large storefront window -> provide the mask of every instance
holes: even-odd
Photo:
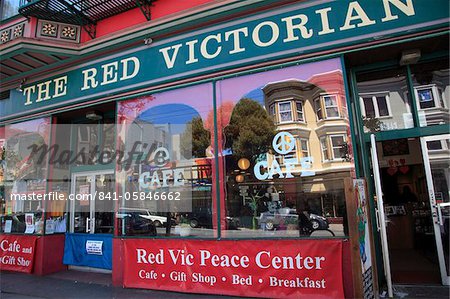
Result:
[[[421,127],[426,126],[448,124],[450,121],[450,115],[449,110],[450,106],[449,61],[447,58],[442,60],[419,64],[411,66],[415,97],[419,118],[419,124]]]
[[[398,68],[394,69],[358,74],[357,80],[357,84],[359,95],[359,103],[363,120],[365,132],[375,132],[410,128],[414,127],[412,112],[406,77],[406,72],[405,68]]]
[[[5,200],[5,213],[2,219],[2,232],[7,233],[11,233],[42,234],[44,227],[43,213],[45,208],[44,201],[38,199],[39,195],[45,194],[47,186],[47,175],[48,165],[47,161],[39,161],[39,156],[35,155],[35,151],[40,147],[49,145],[50,127],[50,118],[43,118],[15,124],[9,125],[5,127],[5,141],[3,154],[5,167],[4,172]]]
[[[213,237],[217,221],[213,221],[215,218],[212,181],[213,171],[212,130],[214,123],[212,84],[205,84],[156,94],[143,98],[120,102],[118,106],[118,151],[125,154],[125,160],[118,162],[116,177],[123,196],[117,215],[120,235],[177,236]]]
[[[354,165],[350,154],[351,141],[340,61],[335,59],[223,80],[217,83],[218,118],[218,129],[223,133],[218,136],[220,146],[219,151],[223,153],[225,188],[221,208],[221,226],[224,230],[222,236],[232,238],[322,236],[344,236],[345,199],[343,178],[352,176]]]

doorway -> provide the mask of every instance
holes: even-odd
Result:
[[[103,234],[113,234],[113,214],[114,208],[112,200],[104,200],[114,192],[114,173],[110,171],[103,171],[101,172],[87,172],[73,174],[72,183],[73,194],[79,196],[79,200],[75,200],[71,202],[71,206],[70,233],[76,233]]]
[[[115,189],[115,176],[113,171],[109,170],[102,171],[94,171],[74,173],[72,177],[71,194],[76,198],[70,202],[70,215],[69,232],[66,236],[64,259],[71,269],[96,272],[105,272],[110,273],[112,268],[112,241],[114,225],[114,201],[109,198],[113,193]]]
[[[444,135],[421,137],[421,145],[423,153],[428,192],[430,200],[432,218],[436,245],[439,262],[442,284],[446,285],[450,285],[449,256],[449,251],[450,239],[449,235],[450,203],[450,194],[449,190],[450,180],[450,134]]]
[[[448,143],[442,142],[439,153],[431,150],[435,162],[431,163],[427,156],[430,152],[429,148],[438,148],[436,144],[432,143],[424,146],[424,142],[437,140],[442,141],[433,137],[422,137],[387,140],[377,142],[377,151],[379,163],[380,177],[387,228],[387,240],[389,252],[392,281],[397,284],[437,284],[444,283],[440,274],[446,263],[448,268],[448,247],[445,249],[444,243],[448,243],[448,230],[439,230],[440,226],[445,228],[446,202],[448,203],[448,161],[445,167],[444,156],[449,154],[444,148]],[[435,223],[439,221],[436,203],[430,193],[430,183],[439,186],[438,197],[442,198],[441,217],[442,226]],[[438,174],[447,171],[447,180]],[[430,165],[435,170],[433,179],[433,171],[429,172]],[[444,259],[446,249],[447,254],[447,261]]]

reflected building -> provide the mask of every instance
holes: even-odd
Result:
[[[297,205],[299,200],[304,201],[311,212],[333,218],[341,217],[344,204],[344,188],[343,179],[350,176],[353,166],[349,149],[349,121],[343,87],[342,74],[339,70],[327,73],[314,75],[307,81],[292,79],[268,83],[263,88],[264,102],[276,126],[277,131],[289,132],[295,139],[295,146],[289,154],[281,155],[274,152],[268,155],[268,160],[276,159],[285,173],[286,171],[285,159],[292,159],[296,161],[295,166],[291,172],[294,176],[290,183],[284,185],[285,198],[294,197]]]

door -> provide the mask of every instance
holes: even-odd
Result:
[[[450,179],[450,134],[436,136],[422,137],[421,142],[428,190],[432,212],[433,223],[441,276],[442,284],[446,285],[450,285],[449,258],[449,246],[450,242],[449,233],[450,205],[450,195],[449,191]]]
[[[114,208],[113,201],[111,197],[114,193],[114,173],[110,171],[102,172],[86,172],[73,174],[72,181],[72,194],[76,197],[71,202],[71,206],[70,233],[76,233],[103,234],[113,234],[113,214]]]

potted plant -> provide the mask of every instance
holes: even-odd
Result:
[[[181,217],[181,219],[179,225],[178,231],[181,237],[191,236],[190,235],[191,231],[191,227],[188,219],[184,217]]]
[[[285,219],[285,223],[287,227],[287,230],[297,230],[298,228],[298,219],[295,217],[288,217]]]

